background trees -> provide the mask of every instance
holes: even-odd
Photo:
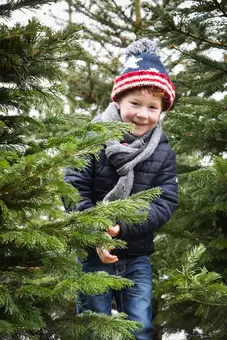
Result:
[[[97,156],[100,149],[105,141],[114,138],[120,138],[123,132],[130,127],[124,125],[98,124],[91,123],[92,116],[83,114],[70,114],[66,109],[64,97],[67,92],[67,71],[68,65],[73,72],[82,63],[92,63],[92,58],[79,43],[80,26],[72,23],[61,30],[54,30],[42,24],[36,19],[32,19],[25,25],[18,24],[13,25],[10,21],[11,14],[15,11],[27,8],[37,8],[52,1],[21,1],[7,1],[0,5],[1,24],[0,29],[0,163],[0,339],[85,339],[92,331],[95,339],[99,333],[100,339],[116,339],[120,333],[123,339],[132,338],[130,331],[136,328],[136,324],[126,321],[123,316],[110,318],[90,313],[75,318],[75,297],[78,292],[99,293],[111,287],[119,289],[132,283],[102,274],[86,275],[81,273],[80,264],[76,262],[76,256],[84,257],[89,246],[114,244],[124,246],[122,242],[107,240],[102,233],[118,216],[132,222],[144,217],[135,215],[138,206],[142,208],[151,197],[156,197],[157,191],[139,195],[121,204],[115,202],[99,206],[91,211],[66,215],[62,208],[61,196],[68,197],[68,202],[74,204],[80,200],[74,189],[63,181],[64,167],[69,166],[82,167],[89,161],[89,157]]]
[[[112,125],[111,132],[103,126],[90,125],[90,116],[77,114],[85,111],[94,114],[106,107],[109,101],[113,78],[120,70],[122,48],[137,37],[147,36],[159,38],[163,61],[170,71],[177,90],[177,98],[173,108],[164,118],[164,128],[177,153],[180,190],[180,207],[171,222],[159,231],[156,238],[156,252],[152,259],[154,271],[154,321],[157,331],[157,339],[161,339],[163,333],[184,330],[188,339],[226,339],[226,219],[226,183],[227,99],[222,95],[226,90],[226,28],[227,6],[224,1],[151,1],[147,2],[133,1],[122,3],[111,0],[102,0],[89,2],[70,0],[72,13],[82,13],[88,19],[84,28],[74,24],[56,32],[33,19],[26,25],[8,25],[10,16],[17,9],[42,5],[52,1],[22,1],[6,2],[0,6],[1,23],[0,96],[1,113],[0,122],[1,171],[0,178],[0,306],[0,336],[4,339],[19,339],[23,335],[39,339],[47,339],[54,335],[67,339],[86,336],[85,324],[97,332],[103,324],[101,335],[105,339],[119,332],[126,335],[131,326],[123,320],[98,319],[98,315],[86,315],[78,320],[74,316],[74,297],[77,290],[100,291],[109,286],[119,287],[127,283],[101,277],[83,277],[78,280],[75,276],[80,274],[80,268],[75,262],[76,255],[85,256],[86,245],[95,245],[102,235],[90,236],[90,230],[103,230],[115,216],[116,210],[126,218],[136,207],[135,201],[125,202],[124,209],[112,204],[106,209],[102,205],[94,213],[66,216],[61,209],[60,195],[67,196],[76,202],[75,192],[63,183],[63,168],[68,165],[82,166],[86,161],[87,152],[96,155],[104,140],[121,135]],[[69,99],[70,112],[64,112],[64,97],[66,93]],[[90,56],[78,43],[79,34],[84,47],[90,51]],[[144,206],[144,200],[140,197],[139,203]],[[87,135],[92,129],[93,135]]]
[[[70,86],[88,108],[101,110],[108,102],[112,79],[120,70],[122,48],[137,37],[145,36],[158,38],[163,60],[170,72],[177,91],[177,97],[173,108],[164,118],[164,128],[177,154],[180,192],[180,205],[178,211],[168,225],[163,228],[157,233],[156,244],[156,252],[152,259],[155,274],[154,322],[157,328],[157,338],[161,339],[163,333],[184,330],[188,339],[225,339],[227,331],[226,310],[227,306],[226,273],[226,249],[227,245],[226,232],[227,225],[226,208],[227,165],[226,156],[227,130],[227,98],[224,94],[226,90],[227,70],[226,56],[227,38],[227,6],[225,1],[145,1],[129,1],[124,3],[111,0],[83,1],[71,0],[70,5],[72,10],[85,16],[86,26],[83,31],[83,38],[93,49],[93,54],[96,58],[96,68],[85,67],[81,70],[84,81],[82,85],[73,77]]]

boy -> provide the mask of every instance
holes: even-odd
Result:
[[[161,196],[150,204],[148,222],[129,226],[121,220],[114,226],[110,226],[108,233],[111,237],[117,237],[127,242],[127,249],[116,249],[111,253],[107,250],[97,248],[89,253],[88,258],[82,263],[84,272],[105,271],[112,275],[118,275],[132,280],[135,285],[131,288],[126,288],[121,291],[110,291],[104,295],[87,296],[81,295],[79,311],[90,310],[111,315],[112,298],[115,298],[118,311],[126,313],[130,320],[140,321],[144,328],[135,334],[137,340],[151,340],[153,331],[151,320],[152,274],[149,256],[154,250],[153,243],[153,232],[169,220],[177,206],[177,188],[175,154],[169,145],[167,138],[162,131],[159,120],[161,112],[165,111],[171,107],[175,94],[173,85],[162,63],[155,52],[155,42],[145,38],[132,43],[126,50],[126,61],[123,71],[115,80],[112,96],[113,101],[98,119],[102,121],[121,121],[136,124],[133,133],[125,135],[124,141],[109,141],[105,150],[101,151],[99,160],[93,160],[87,168],[79,172],[75,169],[66,169],[65,181],[70,183],[78,189],[81,196],[81,201],[76,208],[67,208],[68,212],[73,209],[82,210],[95,206],[98,201],[110,201],[125,198],[134,193],[154,187],[160,187],[162,191]]]

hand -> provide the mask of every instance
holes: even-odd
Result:
[[[120,234],[120,227],[117,223],[115,226],[109,227],[109,230],[108,228],[107,232],[111,237],[115,237],[118,236],[119,232]]]
[[[104,263],[109,264],[114,263],[118,261],[118,257],[115,255],[110,254],[110,252],[106,249],[98,247],[96,247],[96,251],[99,256],[100,260]],[[110,233],[105,232],[106,235],[110,238],[112,237],[108,234]],[[113,249],[112,247],[111,249]]]
[[[114,263],[118,261],[118,257],[115,255],[110,254],[110,252],[106,249],[98,248],[97,246],[96,250],[97,254],[98,254],[101,261],[106,264],[110,264]]]

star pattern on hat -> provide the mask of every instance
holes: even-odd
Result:
[[[158,69],[154,68],[150,68],[147,70],[152,71],[157,73],[161,73],[160,72]]]
[[[134,56],[132,56],[128,58],[124,65],[124,70],[123,68],[122,74],[125,70],[125,69],[129,68],[134,69],[139,68],[138,62],[142,60],[143,60],[143,58],[139,58]]]

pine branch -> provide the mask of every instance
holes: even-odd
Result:
[[[180,26],[174,25],[173,29],[177,32],[181,34],[188,36],[186,37],[191,37],[192,39],[196,41],[205,42],[214,47],[224,48],[227,47],[227,44],[209,39],[204,38],[206,37],[199,36],[195,34],[191,33],[189,29],[186,31],[187,30],[183,30],[182,26]]]
[[[111,0],[111,1],[114,5],[116,14],[117,13],[120,13],[121,16],[124,21],[130,23],[128,24],[134,25],[134,23],[132,19],[128,16],[127,17],[124,10],[122,10],[122,7],[118,5],[117,4],[115,0]]]
[[[213,1],[215,5],[220,11],[221,12],[222,12],[224,17],[227,17],[227,12],[225,8],[225,1],[220,0],[222,1],[213,0]]]
[[[225,63],[218,62],[206,57],[202,55],[198,55],[197,53],[191,52],[186,52],[186,51],[179,48],[174,45],[172,45],[171,48],[176,50],[185,55],[190,57],[191,58],[204,64],[205,64],[211,68],[219,70],[225,73],[227,73],[227,69]],[[219,66],[222,65],[223,67],[223,68]]]
[[[38,8],[44,5],[45,4],[49,4],[54,3],[57,1],[55,0],[8,0],[6,4],[4,4],[0,5],[0,16],[2,17],[6,17],[10,18],[12,14],[13,11],[18,10],[24,8]]]
[[[104,130],[107,134],[98,134],[96,133],[79,141],[75,138],[70,137],[70,142],[63,144],[58,151],[57,155],[52,157],[45,152],[35,155],[30,155],[24,158],[22,158],[21,163],[11,167],[10,172],[11,174],[8,173],[8,180],[10,184],[7,184],[6,179],[0,190],[1,196],[5,193],[9,194],[17,190],[17,183],[21,189],[23,185],[28,185],[28,183],[32,183],[36,180],[38,180],[41,175],[51,170],[53,171],[60,166],[67,165],[71,162],[73,165],[73,159],[82,161],[82,164],[76,163],[82,167],[85,163],[87,153],[88,154],[97,155],[102,148],[105,140],[114,139],[119,139],[122,135],[122,131],[119,129],[120,125],[125,128],[125,124],[120,124],[118,128],[115,124],[107,124],[107,126],[112,126],[111,130]],[[42,157],[43,161],[40,163],[36,162],[37,157]],[[99,124],[98,123],[94,124],[94,130],[96,125],[105,127],[106,124]],[[11,176],[14,176],[14,186],[12,186],[12,181]],[[18,178],[20,178],[19,184],[18,182]]]
[[[116,339],[119,337],[123,340],[135,339],[132,333],[133,332],[139,329],[141,325],[137,322],[133,322],[126,320],[126,316],[123,314],[121,314],[116,317],[111,317],[90,312],[86,312],[76,317],[74,317],[70,320],[64,320],[64,318],[60,318],[60,320],[56,320],[55,326],[62,339],[77,340],[84,339],[91,335],[95,339],[100,338],[100,340],[109,340],[113,338]]]

